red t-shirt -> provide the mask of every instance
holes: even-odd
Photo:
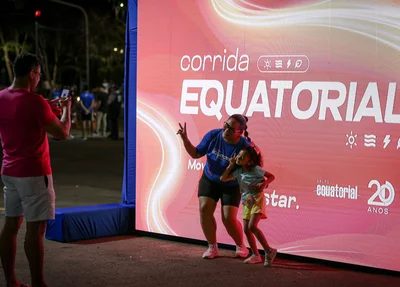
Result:
[[[4,175],[16,177],[27,177],[42,176],[52,174],[50,159],[48,139],[44,127],[50,124],[56,117],[47,101],[40,95],[21,89],[7,89],[0,91],[0,136],[3,150],[2,173]]]

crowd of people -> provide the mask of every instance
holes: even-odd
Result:
[[[103,84],[89,91],[89,87],[87,85],[83,85],[81,93],[78,93],[76,86],[71,87],[69,94],[72,100],[72,122],[74,127],[79,129],[80,128],[82,132],[81,136],[83,140],[87,140],[90,137],[107,137],[113,140],[119,140],[119,123],[122,107],[122,93],[121,88],[104,80]],[[61,98],[63,87],[58,84],[51,94],[51,98],[54,100]]]

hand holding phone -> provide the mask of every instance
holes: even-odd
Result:
[[[53,100],[47,100],[47,101],[49,104],[54,114],[59,118],[60,118],[62,114],[62,110],[61,110],[59,102],[60,102],[60,99],[55,99]]]
[[[73,99],[69,96],[65,97],[61,97],[59,101],[60,105],[61,108],[66,107],[69,109],[71,108],[72,100]]]

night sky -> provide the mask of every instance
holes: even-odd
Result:
[[[49,20],[55,17],[64,17],[68,22],[68,18],[73,18],[82,13],[79,10],[56,3],[45,0],[0,0],[0,24],[3,29],[10,26],[17,27],[29,24],[35,22],[35,12],[38,8],[42,12],[39,20],[44,22],[47,24],[54,20]],[[127,8],[126,0],[64,0],[62,1],[81,6],[88,12],[92,11],[102,15],[112,15],[114,12],[113,8],[123,2],[125,6],[123,9]]]
[[[47,60],[51,69],[54,59],[54,47],[56,40],[61,41],[64,51],[58,59],[65,72],[58,73],[56,81],[65,82],[76,82],[76,69],[80,68],[85,69],[85,19],[83,13],[79,9],[46,0],[0,0],[0,34],[8,44],[17,41],[21,43],[27,39],[25,48],[31,53],[35,52],[35,32],[38,31],[41,49],[46,49]],[[123,56],[119,52],[117,58],[113,47],[123,48],[125,40],[125,18],[127,6],[127,0],[61,0],[69,3],[79,5],[85,9],[89,17],[90,40],[94,48],[90,50],[91,58],[90,66],[92,70],[91,77],[92,84],[106,77],[120,82],[123,77]],[[4,53],[0,53],[0,85],[7,85],[10,81],[5,66],[6,57],[2,57]],[[9,58],[12,62],[15,56],[14,49],[9,49]],[[109,64],[100,74],[97,70],[104,65],[105,58]],[[124,6],[120,12],[116,14],[115,7],[119,7],[123,1]],[[95,30],[101,23],[110,29]],[[35,10],[41,10],[41,17],[35,18]],[[18,6],[18,2],[24,4]],[[102,21],[100,24],[95,21]],[[73,48],[74,53],[70,54]]]

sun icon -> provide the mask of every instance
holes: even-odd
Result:
[[[272,66],[271,67],[271,62],[268,58],[265,62],[264,60],[264,68],[268,69],[267,70],[271,68]]]
[[[357,146],[356,140],[357,136],[357,134],[353,135],[353,134],[351,130],[350,135],[346,134],[347,139],[346,146],[350,146],[351,150],[353,146]]]

